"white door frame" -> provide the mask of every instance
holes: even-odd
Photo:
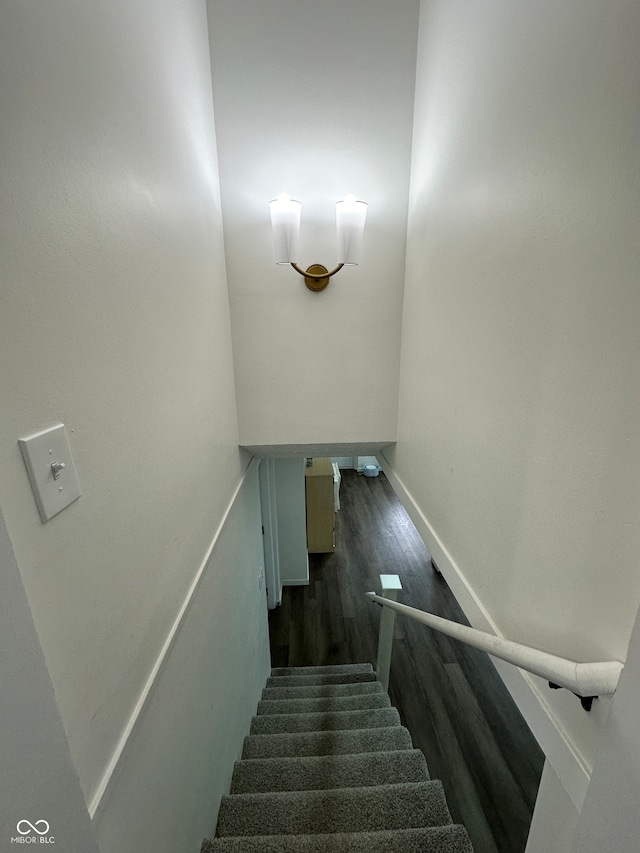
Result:
[[[276,489],[275,478],[275,459],[263,458],[260,463],[259,470],[259,481],[261,505],[266,588],[268,608],[273,609],[281,604],[282,596],[282,586],[280,576],[280,564],[278,542]]]

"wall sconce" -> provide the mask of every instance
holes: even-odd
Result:
[[[336,219],[339,263],[331,272],[321,264],[313,264],[304,270],[299,267],[296,261],[297,256],[301,214],[301,203],[292,199],[285,193],[269,203],[277,264],[289,264],[304,277],[306,285],[311,291],[318,292],[327,288],[330,277],[334,275],[345,265],[357,265],[359,256],[368,205],[351,195],[336,203]]]

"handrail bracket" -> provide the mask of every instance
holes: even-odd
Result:
[[[598,696],[581,696],[575,692],[572,694],[579,698],[582,706],[585,711],[590,712],[592,708],[593,700],[599,698]],[[561,689],[565,689],[560,685],[549,681],[548,683],[550,688],[554,690]]]

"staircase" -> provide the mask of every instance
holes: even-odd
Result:
[[[335,853],[473,853],[465,828],[452,823],[440,781],[430,779],[423,753],[413,748],[411,739],[369,663],[337,666],[280,668],[272,671],[244,746],[242,758],[235,766],[230,795],[222,798],[215,840],[204,843],[202,853]]]

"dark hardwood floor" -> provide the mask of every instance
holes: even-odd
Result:
[[[417,747],[424,752],[432,777],[442,779],[453,820],[466,825],[476,853],[524,853],[544,757],[487,655],[398,615],[392,660],[389,693]],[[369,479],[345,469],[342,473],[341,510],[337,515],[337,549],[332,555],[310,555],[310,586],[284,588],[282,605],[269,613],[272,666],[370,662],[375,666],[380,608],[364,597],[366,590],[378,590],[380,573],[399,574],[403,587],[399,601],[468,624],[442,576],[433,569],[426,548],[384,475]]]

